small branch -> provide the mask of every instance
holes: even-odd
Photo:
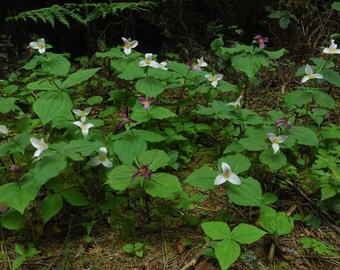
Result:
[[[188,269],[196,264],[198,260],[204,251],[204,250],[210,246],[210,242],[207,243],[201,248],[193,259],[183,267],[182,266],[181,270],[184,270]]]

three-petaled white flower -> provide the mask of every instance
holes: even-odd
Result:
[[[10,132],[9,131],[8,128],[4,125],[0,125],[0,133],[6,135]]]
[[[316,73],[314,74],[311,66],[307,64],[305,68],[305,73],[308,74],[303,77],[301,82],[303,83],[309,80],[310,79],[323,79],[323,76],[320,74]]]
[[[124,37],[120,38],[123,40],[124,44],[124,52],[127,56],[128,55],[131,53],[131,49],[136,47],[138,45],[138,41],[136,40],[131,41],[131,42],[127,39]]]
[[[238,185],[242,184],[241,183],[241,181],[239,178],[236,174],[232,172],[230,167],[226,162],[222,162],[221,166],[222,168],[222,174],[219,174],[215,179],[214,183],[215,185],[219,185],[224,183],[227,181],[228,181],[233,184]]]
[[[90,113],[92,108],[90,107],[88,108],[87,108],[84,110],[74,109],[72,110],[74,114],[81,117],[81,122],[83,122],[83,124],[86,120],[86,116]]]
[[[168,64],[166,62],[162,62],[158,64],[158,67],[159,69],[168,70],[166,66]]]
[[[274,155],[278,151],[280,147],[279,148],[279,144],[284,142],[288,137],[289,136],[282,136],[284,135],[278,136],[274,135],[276,134],[271,133],[267,133],[267,135],[272,143],[272,147],[274,151]]]
[[[35,157],[39,157],[42,152],[48,149],[48,145],[45,143],[44,138],[41,138],[41,140],[35,139],[37,138],[32,137],[31,139],[30,137],[30,141],[33,146],[37,149],[34,154],[33,157],[33,158]]]
[[[82,134],[84,137],[85,138],[86,138],[89,132],[89,130],[92,126],[93,127],[95,126],[91,123],[88,123],[86,124],[80,121],[76,121],[72,123],[75,125],[76,125],[81,128]]]
[[[34,49],[38,49],[39,53],[42,54],[44,53],[46,49],[45,46],[46,46],[44,38],[41,38],[36,41],[32,42],[30,42],[29,46]]]
[[[233,107],[239,108],[241,107],[241,103],[240,103],[242,98],[244,97],[242,96],[241,94],[235,102],[233,102],[227,103],[226,106],[230,105],[231,106],[235,106]]]
[[[139,66],[141,67],[150,66],[154,68],[159,68],[159,66],[160,64],[153,60],[152,59],[152,53],[146,53],[145,55],[145,59],[144,59],[139,62]]]
[[[206,74],[205,77],[205,78],[211,82],[211,84],[215,89],[217,85],[219,80],[220,80],[224,77],[222,76],[224,75],[220,74],[213,75],[209,73],[210,74]]]
[[[90,162],[92,166],[96,166],[100,164],[101,164],[105,167],[109,168],[113,167],[112,163],[107,157],[107,151],[106,147],[101,147],[99,150],[99,155],[98,155],[93,158],[92,158]]]
[[[340,49],[337,49],[337,44],[335,44],[335,40],[333,39],[331,40],[331,44],[328,48],[324,48],[323,53],[330,54],[340,54]]]
[[[197,66],[202,67],[206,67],[207,65],[208,64],[204,61],[203,56],[199,59],[197,59]]]

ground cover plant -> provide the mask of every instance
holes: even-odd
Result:
[[[338,112],[340,77],[337,68],[340,51],[337,47],[338,34],[334,33],[321,45],[319,54],[305,59],[305,64],[295,68],[294,79],[298,82],[288,91],[283,89],[272,98],[270,92],[260,94],[272,103],[264,114],[250,104],[262,80],[260,74],[274,75],[288,53],[287,49],[271,50],[267,46],[271,39],[257,34],[248,44],[237,43],[229,47],[221,36],[211,42],[211,55],[198,55],[189,62],[184,62],[170,55],[162,60],[152,52],[142,53],[137,50],[141,43],[128,37],[121,37],[121,43],[104,51],[99,51],[91,58],[91,64],[71,63],[67,53],[56,53],[42,36],[29,44],[30,58],[14,71],[1,80],[0,125],[1,143],[0,147],[1,181],[0,191],[2,238],[1,265],[6,269],[125,269],[290,269],[296,261],[308,254],[328,258],[328,267],[339,268],[338,239],[340,184],[339,143],[340,133]],[[76,267],[67,242],[76,234],[81,235],[79,252],[101,258],[89,263],[83,256],[75,256]],[[61,251],[53,255],[40,239],[55,234],[64,235]],[[122,242],[114,251],[108,247],[103,258],[99,244],[103,238],[109,239],[112,232]],[[284,241],[300,226],[306,226],[304,235],[296,235],[297,249],[290,249]],[[322,223],[328,225],[329,238],[323,242],[315,236]],[[13,247],[8,245],[7,236],[25,234],[25,241],[13,241]],[[151,253],[161,246],[163,259],[155,263]],[[173,230],[166,237],[173,240],[171,248],[164,238],[165,226]],[[310,211],[299,211],[298,207],[304,200],[309,203]],[[175,260],[174,245],[178,254],[189,254],[180,260]],[[191,231],[184,237],[177,237],[176,230]],[[154,237],[160,232],[163,243],[157,246]],[[284,258],[287,262],[276,265],[277,257]],[[130,266],[124,265],[124,256],[131,259]],[[317,204],[309,196],[318,196]],[[285,200],[286,196],[296,199]]]

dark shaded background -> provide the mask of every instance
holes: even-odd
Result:
[[[70,29],[56,21],[55,28],[40,21],[36,23],[31,20],[26,21],[5,21],[6,17],[14,16],[23,11],[47,7],[57,4],[61,5],[65,3],[81,3],[85,1],[57,1],[53,0],[43,1],[2,0],[0,12],[0,34],[11,42],[14,50],[18,52],[25,51],[29,42],[43,36],[47,42],[53,45],[55,52],[70,52],[72,57],[84,55],[91,55],[98,50],[100,41],[104,41],[107,47],[115,46],[122,43],[121,36],[130,37],[139,41],[138,50],[142,52],[150,52],[162,55],[167,52],[183,54],[189,56],[192,51],[209,49],[211,41],[221,34],[228,43],[239,41],[247,44],[251,43],[254,36],[258,34],[270,37],[269,47],[280,48],[284,47],[297,56],[304,56],[308,50],[329,44],[329,35],[339,30],[338,14],[330,9],[330,4],[334,1],[306,0],[289,0],[285,1],[267,0],[234,1],[230,0],[156,0],[157,5],[148,12],[124,11],[117,16],[108,16],[104,19],[99,19],[87,26],[81,24],[70,19]],[[276,9],[289,9],[300,21],[294,22],[286,31],[280,28],[277,20],[267,18],[268,13],[264,8],[267,4]],[[239,35],[233,30],[227,30],[232,24],[243,30],[243,34]],[[87,1],[92,3],[109,1]]]

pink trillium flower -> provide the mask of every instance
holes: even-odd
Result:
[[[120,129],[127,123],[136,123],[136,121],[131,119],[127,117],[126,113],[123,110],[121,113],[122,119],[123,120],[119,122],[117,128]]]
[[[143,164],[138,170],[131,178],[131,181],[135,180],[135,178],[139,176],[143,176],[147,179],[150,180],[152,175],[152,171],[149,169],[147,164]]]
[[[253,38],[256,39],[259,44],[259,47],[263,49],[265,45],[265,43],[268,43],[268,37],[263,37],[260,35],[258,35]]]
[[[236,174],[231,171],[231,167],[225,162],[222,162],[221,166],[222,168],[222,174],[219,174],[215,179],[214,183],[215,185],[219,185],[224,183],[227,181],[228,181],[233,184],[238,185],[242,184],[239,178]]]
[[[10,169],[10,171],[16,173],[20,171],[20,167],[16,165],[12,165]]]
[[[291,122],[287,120],[288,119],[284,116],[281,117],[281,118],[275,121],[275,125],[277,129],[278,128],[284,125],[285,125],[288,130],[291,126]]]
[[[139,97],[138,100],[142,105],[143,103],[144,109],[148,110],[150,108],[150,104],[154,101],[154,98],[152,97],[145,99],[147,98]]]
[[[138,45],[138,41],[136,40],[131,41],[131,42],[127,39],[124,37],[120,38],[123,40],[124,44],[124,52],[127,56],[128,55],[131,53],[131,49],[136,47]]]

